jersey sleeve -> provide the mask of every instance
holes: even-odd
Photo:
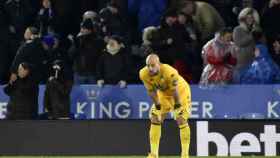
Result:
[[[144,85],[148,92],[149,91],[150,92],[155,91],[154,87],[152,85],[149,81],[146,75],[141,71],[139,72],[139,76]]]
[[[176,86],[177,87],[179,79],[179,75],[177,71],[176,69],[175,71],[175,69],[171,67],[167,67],[167,69],[165,71],[165,77],[167,81],[168,86],[170,90],[175,90]]]

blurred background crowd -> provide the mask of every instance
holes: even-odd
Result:
[[[280,0],[213,0],[205,1],[183,0],[37,0],[0,0],[0,78],[1,84],[6,84],[5,92],[10,96],[10,104],[17,104],[36,105],[39,88],[39,84],[46,84],[44,103],[47,110],[51,112],[53,117],[63,117],[65,112],[70,111],[62,105],[69,105],[69,98],[72,86],[76,84],[96,84],[101,87],[107,84],[117,85],[124,89],[127,84],[139,84],[138,72],[145,64],[145,57],[152,52],[158,54],[162,62],[172,65],[191,84],[199,84],[203,86],[234,84],[274,84],[280,82],[280,36],[279,32],[280,24]],[[38,111],[37,106],[27,106],[31,108],[21,108],[28,112],[19,112],[19,114],[30,113],[30,111]],[[53,109],[51,105],[59,105],[63,106]],[[19,109],[8,109],[14,113]]]
[[[97,84],[101,86],[105,84],[118,84],[123,88],[129,83],[139,83],[138,70],[145,65],[145,58],[150,52],[157,53],[160,57],[162,62],[174,66],[189,83],[195,84],[199,83],[204,84],[270,84],[279,82],[279,29],[280,23],[277,19],[280,15],[280,0],[224,0],[220,1],[164,0],[85,0],[74,1],[64,0],[0,0],[0,71],[1,83],[11,82],[15,80],[19,64],[24,62],[30,65],[34,79],[41,83],[46,83],[52,73],[54,63],[60,63],[63,69],[58,70],[63,78],[77,84]]]

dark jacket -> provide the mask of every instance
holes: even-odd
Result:
[[[0,42],[2,38],[2,40],[3,40],[7,39],[9,31],[9,25],[8,21],[9,22],[7,13],[5,12],[4,7],[0,5]]]
[[[69,117],[70,113],[70,95],[73,83],[73,75],[71,67],[68,64],[65,60],[56,60],[51,64],[50,69],[50,76],[46,84],[46,88],[44,98],[44,106],[46,111],[47,109],[50,118],[56,119],[58,118],[65,117]],[[56,66],[60,66],[60,69],[57,69]]]
[[[41,40],[37,38],[38,39],[31,40],[33,41],[26,42],[18,49],[17,54],[15,58],[11,67],[11,72],[16,74],[19,64],[26,62],[32,65],[34,68],[33,72],[34,80],[36,80],[36,82],[40,82],[43,78],[44,77],[46,72],[42,72],[43,69],[44,71],[44,64],[45,64],[47,59],[46,58],[45,52],[42,46]]]
[[[117,54],[113,55],[109,53],[106,51],[101,55],[97,63],[97,80],[99,80],[103,79],[105,82],[105,84],[116,84],[120,81],[122,80],[127,81],[129,78],[129,69],[131,68],[130,59],[129,55],[127,53],[123,47]]]
[[[92,75],[94,76],[96,73],[96,63],[102,51],[105,47],[105,44],[103,40],[94,34],[89,34],[87,35],[83,35],[79,37],[78,36],[76,47],[72,56],[72,58],[74,61],[74,72],[77,72],[78,74],[83,76]]]
[[[272,58],[275,63],[280,67],[280,55],[275,53],[272,53]]]
[[[54,23],[53,16],[54,18],[54,13],[52,9],[41,8],[38,14],[37,21],[37,25],[39,29],[40,27],[40,33],[42,36],[47,35],[49,30],[50,30],[50,31],[54,29]]]
[[[105,35],[109,36],[114,35],[118,35],[124,37],[126,34],[126,26],[124,18],[120,13],[114,14],[107,8],[103,8],[100,12],[100,15],[102,19],[104,19],[103,25],[105,26],[107,31],[106,30]]]
[[[29,0],[21,0],[18,2],[17,2],[14,0],[7,0],[4,8],[8,16],[9,22],[9,24],[15,27],[16,33],[15,35],[20,38],[22,38],[26,27],[32,24],[34,24],[33,23],[35,19],[33,18],[36,13],[31,4]]]
[[[47,80],[50,76],[54,75],[52,67],[54,63],[58,61],[62,63],[64,68],[64,76],[68,79],[72,80],[73,78],[72,60],[71,60],[69,55],[67,51],[62,47],[58,46],[60,47],[47,51],[46,58],[47,56],[47,63],[46,67],[47,75]]]
[[[277,21],[275,17],[279,17],[280,15],[280,5],[276,5],[276,6],[269,8],[266,9],[263,15],[262,20],[262,26],[265,33],[270,43],[280,32],[279,30],[280,26],[280,23],[278,19]]]
[[[7,119],[36,119],[36,118],[38,114],[38,96],[39,88],[35,81],[34,81],[32,76],[22,79],[18,78],[11,86],[10,84],[4,88],[4,92],[10,97],[10,99],[7,106],[8,108]]]
[[[159,55],[162,62],[172,65],[176,59],[179,59],[183,57],[186,53],[186,44],[191,41],[190,40],[188,32],[187,33],[184,27],[184,26],[177,23],[173,24],[175,25],[169,26],[166,24],[162,24],[160,28],[159,27],[159,32],[161,39],[162,40],[158,43],[159,45],[157,46],[158,50],[155,50]],[[172,43],[170,44],[166,43],[168,39],[172,39]]]

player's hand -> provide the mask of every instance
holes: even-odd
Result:
[[[97,81],[97,85],[100,89],[101,88],[104,86],[104,80],[99,80]]]
[[[156,116],[159,122],[160,120],[160,123],[162,119],[161,116],[161,110],[159,109],[161,109],[159,104],[155,104],[155,109],[152,110],[152,115]]]
[[[155,104],[156,111],[157,110],[161,111],[159,110],[161,110],[161,105],[159,104]]]
[[[183,111],[181,107],[181,104],[178,104],[178,103],[174,105],[174,113],[173,111],[174,115],[174,119],[177,120],[177,119],[181,114],[182,116],[182,111]]]

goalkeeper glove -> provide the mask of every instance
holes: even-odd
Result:
[[[155,104],[156,110],[161,110],[161,108],[160,104]]]
[[[177,103],[174,105],[174,113],[173,111],[174,115],[174,119],[176,120],[181,114],[182,116],[182,113],[181,104]]]

